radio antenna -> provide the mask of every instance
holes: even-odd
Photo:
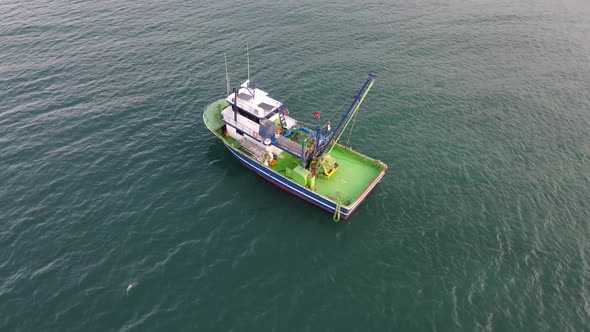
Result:
[[[249,53],[248,42],[247,44],[247,67],[248,81],[250,81],[250,75],[249,58]]]
[[[229,95],[230,91],[230,86],[231,86],[229,77],[228,73],[227,60],[225,52],[224,54],[225,66],[226,84],[226,94]]]

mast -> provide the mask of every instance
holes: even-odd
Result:
[[[248,78],[247,85],[246,87],[251,94],[253,98],[255,98],[256,84],[256,83],[255,79],[251,79],[250,76],[250,69],[249,52],[249,48],[247,43],[247,70]]]
[[[226,95],[229,95],[230,93],[230,81],[228,73],[227,60],[225,52],[224,54],[225,67],[226,85]]]
[[[249,62],[250,64],[249,59],[249,51],[248,44],[246,45],[247,47],[247,71],[248,83],[250,80],[250,67]]]

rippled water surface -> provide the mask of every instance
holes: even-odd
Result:
[[[6,0],[0,6],[0,330],[5,331],[429,331],[582,331],[590,328],[590,19],[590,3],[584,0],[540,1],[289,1],[231,2]],[[330,117],[342,113],[370,71],[379,77],[362,107],[350,142],[353,147],[390,165],[387,175],[348,222],[333,223],[330,215],[270,185],[238,163],[201,122],[202,109],[225,93],[223,55],[227,54],[232,84],[246,79],[246,43],[250,50],[252,74],[262,87],[286,103],[292,112],[309,121],[315,109]]]

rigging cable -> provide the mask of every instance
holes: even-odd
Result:
[[[350,129],[346,144],[347,147],[351,147],[350,146],[349,142],[352,135],[352,133],[357,117],[360,112],[356,112],[352,120],[352,125]]]

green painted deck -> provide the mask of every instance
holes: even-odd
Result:
[[[221,112],[228,104],[225,99],[221,99],[208,105],[203,115],[203,119],[207,127],[212,131],[222,136],[224,135],[220,131],[224,125],[222,117]]]
[[[354,202],[377,176],[387,167],[380,162],[339,145],[336,145],[330,154],[336,161],[339,165],[335,172],[329,178],[322,173],[316,174],[316,186],[315,191],[320,194],[346,206]],[[286,175],[285,168],[294,168],[301,164],[300,160],[287,153],[283,153],[282,159],[278,158],[276,164],[270,168],[282,175]]]
[[[345,206],[354,203],[376,178],[388,168],[384,163],[337,144],[330,154],[339,165],[334,173],[329,178],[322,173],[316,174],[315,188],[315,192]],[[203,116],[206,126],[219,137],[230,145],[248,154],[248,151],[241,148],[236,140],[230,137],[224,137],[223,130],[224,123],[220,113],[222,109],[229,104],[223,99],[210,104],[205,111]],[[302,164],[299,159],[284,151],[281,155],[275,157],[276,163],[274,166],[268,166],[268,168],[286,177],[286,169],[289,168],[293,169]]]
[[[337,201],[345,206],[354,202],[377,176],[387,167],[380,162],[351,150],[340,145],[336,145],[330,154],[336,161],[339,165],[335,172],[329,178],[322,173],[316,175],[316,192]]]

